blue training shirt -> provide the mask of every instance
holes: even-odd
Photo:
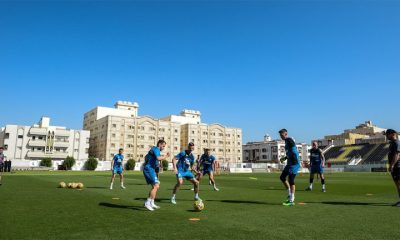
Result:
[[[195,159],[192,153],[189,153],[185,150],[181,152],[175,157],[178,159],[177,166],[177,168],[179,172],[185,172],[190,170],[195,161]]]
[[[160,149],[157,147],[152,147],[148,153],[145,157],[145,163],[144,167],[149,167],[154,169],[158,167],[159,166],[159,162],[157,158],[161,156]]]
[[[311,149],[310,152],[310,161],[312,166],[320,166],[322,163],[322,153],[320,149]]]
[[[203,169],[204,170],[213,170],[213,163],[216,159],[213,155],[209,155],[203,154],[200,159]]]
[[[300,164],[300,160],[298,150],[294,141],[292,138],[288,138],[286,139],[285,140],[285,147],[287,159],[287,165],[298,165]]]
[[[124,156],[121,154],[116,154],[113,159],[114,163],[114,167],[118,167],[122,166],[122,163],[124,159]]]

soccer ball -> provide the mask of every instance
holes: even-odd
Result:
[[[77,188],[79,189],[83,189],[84,186],[83,183],[77,183]]]
[[[194,205],[194,210],[198,211],[202,211],[204,208],[204,204],[203,202],[198,200],[199,201],[195,201],[193,207]]]
[[[72,188],[73,183],[68,183],[67,187],[68,185],[68,188]]]
[[[76,183],[72,183],[72,188],[75,189],[76,189],[78,184]]]
[[[59,188],[66,188],[67,186],[65,182],[60,182],[59,184]]]

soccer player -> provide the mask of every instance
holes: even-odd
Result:
[[[392,178],[397,189],[399,197],[400,199],[400,159],[399,161],[400,155],[400,142],[398,139],[398,135],[396,131],[392,129],[388,129],[386,132],[386,136],[390,143],[388,157],[389,167],[390,173],[391,171]],[[396,202],[398,203],[393,204],[393,206],[398,207],[400,207],[400,201]]]
[[[157,146],[152,147],[148,153],[145,157],[145,161],[143,169],[143,173],[147,183],[152,186],[151,190],[149,191],[149,195],[144,205],[148,210],[152,211],[161,208],[154,203],[158,190],[160,186],[160,182],[157,176],[156,170],[160,164],[159,162],[168,159],[170,155],[168,152],[165,157],[160,154],[165,149],[166,143],[164,140],[160,140],[157,142]]]
[[[322,192],[326,192],[324,172],[325,162],[325,158],[323,153],[321,149],[318,148],[318,143],[313,141],[312,145],[312,149],[310,151],[310,177],[309,182],[310,184],[306,191],[312,191],[313,186],[314,174],[320,175],[322,187]]]
[[[202,171],[198,174],[197,179],[200,182],[202,176],[208,174],[209,178],[209,180],[211,183],[215,191],[219,191],[219,190],[216,186],[215,180],[214,177],[214,171],[216,168],[216,158],[212,155],[210,153],[210,149],[205,148],[204,151],[204,153],[200,158],[199,164],[201,165]]]
[[[121,147],[119,150],[119,153],[115,155],[111,163],[112,169],[112,176],[111,180],[110,189],[111,191],[113,189],[113,185],[116,173],[117,174],[119,174],[120,178],[120,185],[122,189],[126,189],[125,188],[123,181],[124,181],[123,174],[123,165],[124,157],[123,153],[124,151]]]
[[[287,164],[281,174],[280,179],[288,191],[288,199],[282,205],[289,206],[294,206],[295,194],[295,178],[300,168],[300,160],[298,151],[294,140],[288,136],[288,131],[285,129],[281,129],[279,132],[281,139],[285,141],[285,145],[286,157],[283,159],[287,160]],[[288,177],[288,180],[285,179]]]
[[[4,148],[2,147],[0,147],[0,187],[2,184],[2,174],[4,168],[5,170],[4,160],[5,162],[6,157],[3,152]]]
[[[173,190],[173,195],[171,199],[171,204],[176,204],[176,193],[180,187],[183,183],[183,178],[187,179],[193,184],[194,188],[195,196],[195,200],[202,201],[199,197],[199,182],[194,176],[191,170],[197,172],[195,168],[195,159],[192,153],[194,150],[194,143],[188,143],[188,149],[183,151],[174,157],[173,162],[173,167],[177,178],[177,182]]]

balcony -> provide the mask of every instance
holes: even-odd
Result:
[[[68,148],[70,144],[69,142],[59,141],[55,141],[54,143],[54,147]]]
[[[29,140],[28,145],[30,147],[44,147],[46,144],[45,140],[31,140],[33,139]]]
[[[56,130],[55,134],[56,136],[60,136],[69,137],[70,135],[70,131],[66,130]]]
[[[47,135],[47,129],[43,128],[38,128],[32,127],[31,129],[30,127],[29,134],[34,135]]]
[[[69,155],[68,154],[67,152],[60,152],[46,153],[42,151],[28,151],[27,156],[29,158],[47,158],[45,157],[54,158],[65,158]]]

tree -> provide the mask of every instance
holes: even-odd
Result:
[[[75,164],[76,162],[74,158],[69,156],[67,156],[63,163],[63,166],[65,170],[71,170],[71,169]]]
[[[85,163],[85,169],[88,170],[94,171],[97,167],[98,163],[98,160],[97,159],[93,157],[89,157],[89,158]]]

